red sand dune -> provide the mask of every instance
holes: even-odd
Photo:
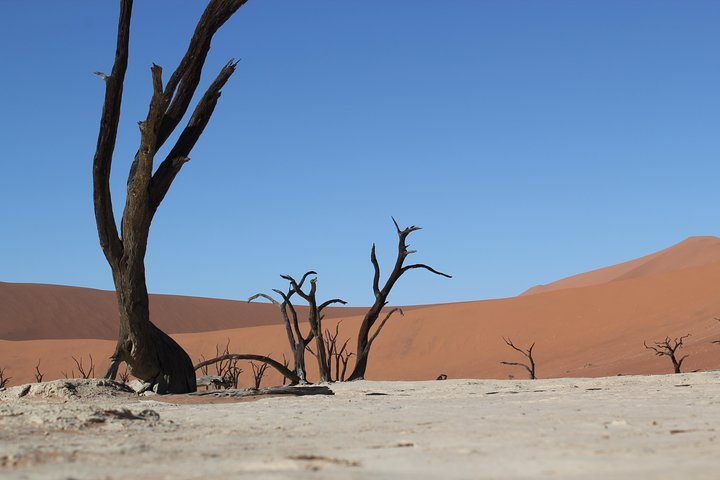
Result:
[[[443,373],[455,378],[526,378],[522,368],[500,365],[500,361],[521,361],[521,357],[504,344],[501,336],[509,336],[516,344],[526,346],[534,341],[538,377],[586,377],[625,374],[670,373],[670,359],[657,357],[643,347],[643,342],[690,334],[682,353],[690,355],[684,365],[684,371],[720,369],[720,347],[710,342],[720,338],[720,324],[713,318],[720,315],[720,261],[715,257],[720,240],[705,237],[690,239],[678,245],[636,261],[631,268],[618,269],[603,282],[590,285],[581,282],[582,288],[566,288],[506,299],[418,307],[407,310],[404,317],[394,317],[374,344],[368,371],[368,379],[432,379]],[[38,359],[48,378],[59,377],[61,370],[69,373],[73,366],[71,356],[92,354],[101,371],[115,343],[110,340],[0,340],[0,364],[13,379],[12,384],[29,381]],[[243,327],[200,332],[208,323],[202,316],[193,321],[188,313],[186,330],[194,333],[177,333],[173,336],[187,349],[193,359],[214,354],[216,345],[230,340],[232,352],[269,354],[278,359],[289,355],[284,328],[275,322],[278,310],[266,305],[266,321]],[[330,327],[342,317],[341,337],[355,336],[362,310],[338,309],[338,316],[325,322]],[[225,301],[184,298],[188,305],[200,304]],[[38,312],[44,303],[40,297],[26,297]],[[246,364],[241,379],[249,383],[250,367]],[[78,316],[74,321],[64,320],[69,327],[86,319]],[[307,363],[312,373],[314,359],[308,355]],[[171,299],[181,297],[167,297],[168,309],[175,308]],[[278,382],[276,375],[268,379],[269,384]],[[248,306],[241,301],[234,309]]]

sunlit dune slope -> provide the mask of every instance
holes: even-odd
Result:
[[[689,238],[677,244],[665,249],[637,259],[575,275],[544,285],[537,285],[525,291],[522,295],[528,295],[562,289],[593,285],[626,279],[644,277],[652,275],[705,265],[720,261],[720,238],[709,236],[698,236]]]

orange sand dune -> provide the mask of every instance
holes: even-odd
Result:
[[[405,317],[392,318],[374,345],[368,372],[370,379],[432,379],[444,372],[452,378],[525,378],[521,368],[501,365],[502,360],[517,361],[522,359],[504,344],[501,337],[509,336],[520,346],[536,342],[535,353],[538,377],[597,376],[670,372],[669,359],[657,357],[643,347],[643,340],[649,341],[692,333],[683,352],[689,356],[684,366],[685,371],[720,369],[720,347],[710,342],[720,338],[720,324],[713,318],[720,315],[720,296],[717,292],[720,281],[720,262],[617,281],[582,288],[565,289],[507,299],[429,306],[407,310]],[[73,366],[70,356],[92,354],[102,368],[113,347],[113,341],[93,340],[40,340],[36,341],[0,341],[0,364],[13,379],[12,383],[30,381],[35,364],[39,358],[48,378],[57,377],[60,371],[69,371]],[[194,359],[214,354],[214,346],[230,340],[233,352],[269,354],[278,359],[290,354],[282,325],[258,325],[251,327],[174,335]],[[351,314],[342,319],[341,330],[343,337],[355,334],[361,317]],[[250,369],[246,363],[242,377],[247,385]],[[308,367],[314,372],[313,358],[308,356]],[[336,320],[328,320],[325,325],[332,326]],[[269,381],[277,384],[278,377],[274,376]]]
[[[534,286],[520,295],[528,295],[562,289],[593,285],[631,278],[643,277],[712,263],[720,261],[720,238],[708,236],[688,237],[690,238],[668,248],[637,259],[565,278],[548,284]]]
[[[118,316],[115,292],[55,285],[0,283],[0,339],[12,340],[59,339],[116,339],[118,331]],[[278,309],[269,304],[204,298],[167,295],[150,295],[151,318],[155,324],[168,333],[200,332],[251,326],[275,324],[281,322]],[[326,314],[328,318],[364,311],[357,308],[327,308]],[[299,307],[299,315],[306,316],[306,309]]]
[[[669,359],[656,357],[642,345],[644,340],[650,341],[692,333],[683,352],[689,355],[683,369],[687,371],[720,368],[720,347],[710,342],[720,338],[720,324],[713,319],[720,314],[720,297],[716,291],[720,281],[720,238],[694,237],[679,244],[643,258],[569,278],[535,290],[535,294],[506,299],[406,308],[406,316],[393,318],[374,346],[367,377],[377,379],[432,379],[443,373],[453,377],[505,378],[526,376],[521,368],[502,365],[498,362],[524,360],[501,341],[503,336],[511,337],[519,346],[534,343],[539,377],[586,376],[667,372],[670,368]],[[0,283],[0,365],[15,382],[31,381],[33,369],[39,359],[47,378],[56,378],[74,369],[71,357],[93,355],[100,375],[113,348],[117,322],[114,293],[69,287]],[[154,321],[177,338],[195,360],[215,354],[215,346],[229,341],[233,352],[269,354],[276,358],[290,357],[284,330],[274,306],[233,301],[154,295],[150,302]],[[334,308],[325,323],[330,328],[341,319],[342,340],[356,334],[364,308]],[[246,383],[251,369],[245,364]],[[312,357],[307,362],[314,373]],[[268,380],[278,382],[276,375]]]

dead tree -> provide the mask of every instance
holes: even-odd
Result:
[[[12,377],[7,377],[5,373],[5,368],[0,368],[0,389],[5,388]]]
[[[421,229],[420,227],[412,226],[401,230],[394,218],[392,219],[398,235],[398,250],[395,265],[384,285],[380,288],[380,269],[375,251],[375,244],[372,245],[370,258],[374,268],[373,289],[375,300],[365,315],[358,333],[355,367],[349,378],[350,381],[363,379],[365,375],[371,344],[392,314],[400,309],[393,309],[385,317],[372,337],[370,331],[377,321],[383,309],[388,303],[387,299],[394,285],[403,274],[412,269],[424,269],[441,276],[448,278],[452,278],[451,276],[436,270],[424,264],[416,264],[404,265],[406,258],[411,254],[416,253],[415,249],[410,251],[406,242],[408,236],[413,232]]]
[[[269,364],[265,363],[257,364],[254,362],[250,362],[253,373],[254,383],[254,387],[257,391],[259,389],[266,370]]]
[[[44,375],[40,370],[39,368],[40,364],[40,360],[38,360],[38,362],[36,366],[35,367],[35,371],[34,375],[36,382],[37,383],[41,383],[43,379]]]
[[[90,365],[86,367],[83,364],[83,359],[81,355],[79,359],[71,357],[77,366],[80,377],[84,379],[93,378],[94,374],[94,361],[91,354],[89,357]]]
[[[263,293],[259,293],[248,298],[248,303],[258,298],[264,298],[279,307],[282,316],[291,350],[293,354],[295,372],[300,380],[299,384],[308,384],[307,380],[305,360],[305,352],[307,347],[314,337],[314,331],[312,327],[307,335],[303,335],[299,327],[297,312],[292,302],[292,297],[296,292],[291,283],[287,293],[277,289],[272,290],[282,297],[282,302],[279,302],[271,296]],[[297,286],[301,289],[308,276],[317,274],[313,270],[305,273],[299,282],[296,282]]]
[[[678,360],[676,353],[681,347],[682,349],[684,339],[689,337],[691,335],[689,334],[673,339],[666,337],[664,341],[654,342],[654,345],[648,346],[645,341],[644,344],[645,348],[653,351],[658,356],[667,356],[671,359],[675,373],[677,374],[681,373],[681,367],[683,362],[689,355],[685,355]]]
[[[96,72],[105,82],[105,96],[96,151],[93,160],[94,210],[101,248],[111,268],[118,301],[120,325],[118,341],[105,377],[115,379],[120,362],[125,362],[130,373],[152,387],[157,393],[182,393],[196,391],[195,373],[190,357],[174,340],[150,322],[144,261],[151,222],[158,208],[210,119],[223,87],[235,70],[236,63],[232,60],[224,66],[197,104],[186,126],[155,171],[153,166],[156,154],[176,129],[187,111],[200,81],[202,71],[214,34],[247,0],[210,0],[196,27],[188,48],[179,65],[164,86],[161,66],[153,65],[151,71],[153,92],[146,119],[140,122],[140,144],[130,169],[127,181],[127,194],[119,231],[112,205],[110,186],[110,174],[119,121],[125,73],[127,68],[132,0],[121,0],[115,58],[110,75]]]
[[[223,350],[221,352],[219,345],[216,343],[216,358],[222,358],[215,364],[216,376],[221,378],[224,385],[228,385],[228,388],[237,388],[239,377],[243,370],[237,366],[240,359],[230,357],[229,344],[230,346],[230,340],[229,338]],[[200,369],[204,375],[208,375],[208,364]],[[202,360],[205,360],[204,355]]]
[[[333,299],[326,301],[319,305],[316,298],[317,286],[317,277],[310,279],[310,291],[306,292],[302,290],[302,284],[309,275],[316,274],[311,271],[305,274],[299,284],[291,275],[281,275],[282,278],[290,282],[292,291],[300,296],[308,303],[309,309],[308,320],[310,325],[312,336],[307,338],[315,337],[316,349],[315,356],[318,362],[318,366],[319,382],[329,382],[331,381],[329,360],[322,328],[323,310],[333,304],[346,304],[346,302],[338,298]]]
[[[502,361],[501,364],[513,366],[521,366],[527,370],[529,374],[531,380],[536,380],[535,366],[536,368],[535,362],[533,356],[533,349],[536,343],[534,343],[526,350],[521,349],[514,345],[510,339],[503,337],[503,339],[508,346],[519,352],[527,358],[529,363],[528,364],[515,362],[508,362]]]
[[[348,351],[347,347],[350,340],[349,338],[339,346],[339,328],[341,320],[335,326],[334,333],[326,328],[324,333],[326,348],[328,353],[329,367],[329,372],[331,381],[344,381],[346,374],[349,359],[355,354]],[[333,365],[335,375],[333,376]]]

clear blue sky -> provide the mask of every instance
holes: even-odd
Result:
[[[425,227],[410,238],[419,252],[412,258],[454,275],[450,281],[419,270],[407,273],[390,297],[393,304],[435,303],[512,296],[533,285],[646,254],[691,236],[720,234],[720,1],[647,1],[368,1],[364,2],[251,0],[217,34],[205,68],[204,85],[231,56],[242,60],[209,125],[159,211],[152,228],[147,258],[148,286],[152,292],[241,299],[283,285],[278,274],[318,270],[320,298],[342,296],[355,306],[372,302],[369,248],[375,240],[386,273],[394,257],[396,237],[390,218]],[[110,1],[0,1],[0,226],[1,281],[53,283],[112,289],[111,274],[98,245],[92,206],[91,167],[104,88],[94,71],[111,71],[118,3]],[[151,87],[149,67],[152,61],[164,66],[167,78],[182,55],[205,2],[137,0],[132,24],[130,62],[112,178],[116,210],[124,204],[123,184],[138,141],[137,121],[145,116]]]

